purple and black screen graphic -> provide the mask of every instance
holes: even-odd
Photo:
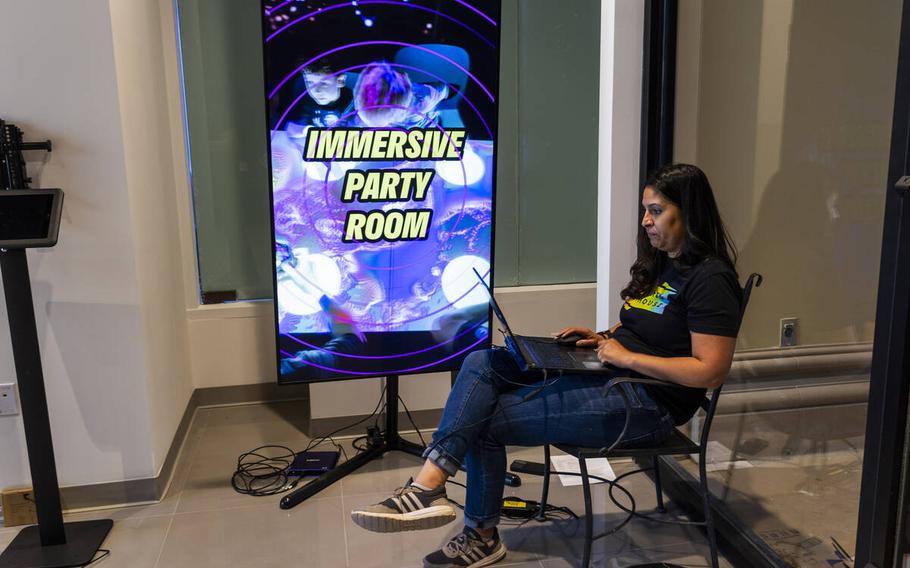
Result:
[[[498,81],[500,0],[267,0],[262,3],[266,93],[269,128],[279,383],[445,371],[457,368],[470,352],[490,346],[488,299],[473,270],[491,280]]]

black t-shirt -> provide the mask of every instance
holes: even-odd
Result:
[[[342,86],[338,99],[326,105],[319,105],[308,93],[295,105],[291,120],[299,125],[327,128],[339,126],[354,119],[353,106],[353,97],[351,89]]]
[[[737,337],[741,319],[742,293],[735,271],[719,259],[709,258],[689,268],[671,260],[658,280],[659,284],[654,292],[640,299],[626,301],[620,311],[620,325],[614,336],[623,346],[631,351],[662,357],[688,357],[692,355],[690,332],[731,337]],[[695,388],[658,387],[648,385],[648,390],[654,399],[666,406],[678,425],[687,422],[697,410],[707,390]]]

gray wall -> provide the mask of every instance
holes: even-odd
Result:
[[[895,83],[901,2],[897,0],[875,2],[784,0],[735,4],[719,0],[686,0],[680,3],[676,159],[698,163],[711,179],[721,211],[739,247],[741,275],[757,270],[766,276],[764,285],[753,295],[739,340],[740,349],[778,346],[780,318],[799,317],[799,345],[826,345],[872,341]]]

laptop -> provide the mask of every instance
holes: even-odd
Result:
[[[478,271],[473,269],[489,297],[489,302],[497,319],[502,326],[500,330],[503,334],[506,347],[512,354],[522,371],[541,370],[590,374],[599,374],[611,371],[612,367],[604,366],[598,359],[594,349],[560,345],[551,337],[539,337],[515,335],[508,324],[504,315],[494,296],[492,291]]]

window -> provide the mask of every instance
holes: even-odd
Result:
[[[571,6],[539,0],[503,0],[503,10],[496,225],[494,261],[496,286],[592,282],[596,277],[597,119],[599,68],[599,2],[592,0],[573,2]],[[201,296],[203,303],[272,298],[272,283],[264,95],[262,91],[262,65],[259,2],[244,0],[177,0]]]

